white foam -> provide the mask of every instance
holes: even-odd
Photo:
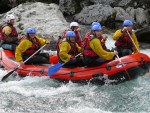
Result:
[[[73,113],[71,112],[76,113],[112,113],[110,112],[101,110],[101,109],[90,107],[92,108],[84,106],[79,106],[78,108],[74,107],[71,107],[67,108],[67,110],[62,111],[64,110],[60,110],[60,112],[67,113]]]

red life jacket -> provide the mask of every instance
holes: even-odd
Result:
[[[2,25],[0,28],[0,40],[1,40],[5,41],[6,39],[6,37],[5,37],[3,32],[2,31],[4,27],[9,26],[12,30],[11,35],[10,33],[10,37],[17,37],[18,35],[18,34],[15,27],[11,25]]]
[[[121,37],[115,42],[115,46],[119,47],[124,48],[132,49],[133,45],[132,41],[128,34],[125,35]]]
[[[76,47],[76,43],[69,42],[69,43],[71,47],[71,50],[67,53],[73,56],[76,56],[78,53],[78,48]],[[67,42],[68,42],[68,41],[67,40]]]
[[[77,38],[76,42],[77,42],[80,47],[82,43],[81,42],[81,36],[80,32],[77,31],[77,30],[73,31],[75,32]]]
[[[27,38],[28,40],[32,42],[32,47],[28,49],[24,52],[24,54],[29,55],[31,55],[37,51],[41,46],[41,45],[38,39],[35,37],[36,42],[34,42]]]
[[[84,38],[82,43],[82,47],[85,48],[87,41],[91,34],[91,32],[87,32]]]
[[[84,39],[85,42],[84,42],[85,45],[84,45],[83,55],[85,55],[85,56],[91,56],[91,57],[94,57],[94,56],[99,56],[91,49],[91,47],[90,47],[90,42],[93,38],[90,36],[90,33],[87,33],[86,36]],[[104,50],[106,50],[106,47],[105,44],[102,45],[102,47]],[[102,41],[103,37],[101,36],[98,39],[100,40],[100,43]],[[102,44],[102,43],[101,44]]]

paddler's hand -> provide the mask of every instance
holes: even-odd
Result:
[[[23,37],[22,36],[18,36],[18,40],[21,40]]]
[[[125,33],[127,31],[127,27],[125,27],[120,31],[123,33]]]
[[[79,32],[81,32],[81,28],[79,28],[75,29]]]
[[[82,59],[84,59],[83,54],[81,54],[80,57]]]
[[[118,55],[118,52],[116,51],[114,51],[114,55]]]
[[[47,45],[51,43],[49,42],[51,41],[47,40],[45,42]]]
[[[69,59],[75,60],[76,57],[75,56],[71,56],[71,58]]]
[[[23,61],[19,61],[21,62],[18,62],[20,66],[23,65],[24,64]],[[22,67],[20,67],[20,68],[21,68]]]
[[[104,41],[106,41],[108,37],[106,34],[103,38]]]

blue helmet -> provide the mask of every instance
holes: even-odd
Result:
[[[102,27],[98,25],[94,25],[92,28],[93,31],[98,30],[102,30]]]
[[[133,26],[133,24],[131,20],[126,20],[123,22],[123,26]]]
[[[92,22],[91,27],[91,29],[94,25],[98,25],[100,26],[102,25],[98,22]]]
[[[28,28],[27,31],[28,34],[36,34],[36,32],[35,28]]]
[[[76,35],[74,31],[67,31],[66,36],[67,37],[76,37]]]

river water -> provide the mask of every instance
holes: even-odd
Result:
[[[98,86],[90,84],[86,85],[77,84],[69,82],[68,84],[63,84],[56,81],[52,80],[47,77],[33,77],[29,76],[22,79],[18,78],[13,78],[7,82],[0,82],[0,113],[99,113],[122,112],[150,112],[150,73],[148,73],[134,80],[132,80],[116,85],[110,85],[106,84],[102,86]],[[110,48],[114,46],[114,42],[109,36],[108,40],[107,47]],[[140,51],[150,56],[150,49],[144,49]],[[1,74],[0,79],[8,72],[0,69]]]

